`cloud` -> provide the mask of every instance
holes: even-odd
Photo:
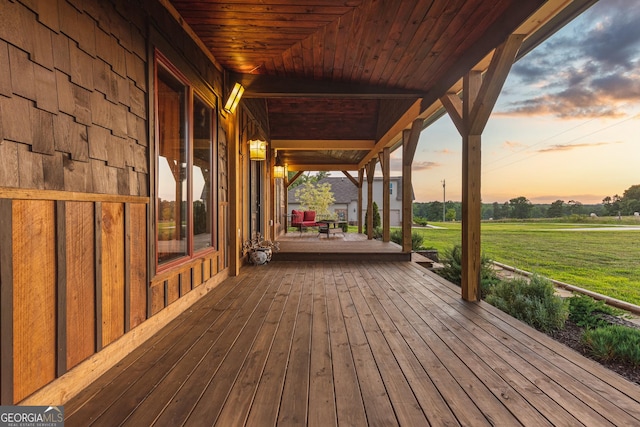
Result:
[[[501,103],[497,113],[503,115],[549,115],[563,118],[622,117],[627,103],[640,101],[640,27],[640,2],[633,0],[601,0],[587,11],[512,67],[513,78],[517,80],[518,94],[506,94],[504,97],[515,101]]]
[[[608,118],[614,118],[624,116],[624,112],[615,106],[609,103],[601,102],[596,93],[586,90],[578,88],[569,88],[559,93],[543,95],[535,98],[512,102],[507,110],[497,112],[498,115],[524,115],[528,116],[537,115],[551,115],[560,118],[589,118],[593,117]]]
[[[509,149],[515,149],[523,147],[526,147],[526,144],[514,141],[506,141],[502,144],[502,148]]]
[[[603,97],[607,97],[613,100],[630,101],[636,101],[640,99],[640,75],[634,76],[635,80],[625,75],[612,75],[614,74],[593,79],[591,83],[592,88]]]
[[[586,20],[591,26],[586,32],[588,42],[581,45],[582,53],[596,61],[606,68],[613,69],[620,67],[629,70],[633,68],[638,59],[638,50],[640,46],[640,27],[637,22],[640,17],[640,3],[634,0],[609,0],[599,2],[585,13]]]
[[[582,148],[588,148],[607,145],[616,144],[621,142],[603,142],[589,143],[567,144],[558,144],[537,150],[538,153],[542,153],[559,152],[569,151]]]
[[[415,160],[412,164],[412,171],[422,171],[429,170],[441,167],[442,165],[441,163],[430,161],[423,161]],[[402,159],[396,159],[390,158],[390,171],[397,171],[402,172]]]
[[[431,170],[442,166],[442,164],[437,162],[425,161],[417,161],[412,164],[412,170],[415,171]]]

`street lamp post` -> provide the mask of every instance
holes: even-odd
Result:
[[[443,192],[443,214],[442,218],[444,223],[446,219],[445,214],[446,195],[446,185],[445,180],[442,180]]]

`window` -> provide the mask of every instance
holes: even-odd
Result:
[[[162,57],[158,56],[156,64],[157,164],[156,173],[157,263],[160,268],[179,262],[214,246],[214,200],[215,190],[213,168],[214,142],[213,123],[215,117],[213,109],[202,97],[195,93],[189,82]]]
[[[393,195],[393,184],[391,181],[389,184],[389,195]]]
[[[193,122],[194,133],[193,140],[193,153],[192,174],[193,180],[192,193],[194,235],[194,251],[212,247],[212,222],[213,218],[212,205],[212,128],[211,124],[213,113],[212,109],[198,97],[194,95]]]

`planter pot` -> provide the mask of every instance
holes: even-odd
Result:
[[[249,258],[251,263],[255,265],[260,265],[268,263],[271,259],[272,255],[272,248],[257,248],[252,250],[249,254]]]

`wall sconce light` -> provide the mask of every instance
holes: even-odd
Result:
[[[242,96],[244,92],[244,88],[241,84],[236,82],[230,94],[224,107],[224,109],[227,113],[232,114],[234,113]]]
[[[266,160],[266,151],[267,144],[266,140],[263,140],[257,136],[250,139],[249,142],[249,154],[250,160],[257,161],[262,161]]]
[[[274,166],[273,175],[274,179],[284,179],[286,175],[287,171],[287,167],[285,163],[284,165],[281,160],[277,155],[277,149],[276,151],[276,162]]]

